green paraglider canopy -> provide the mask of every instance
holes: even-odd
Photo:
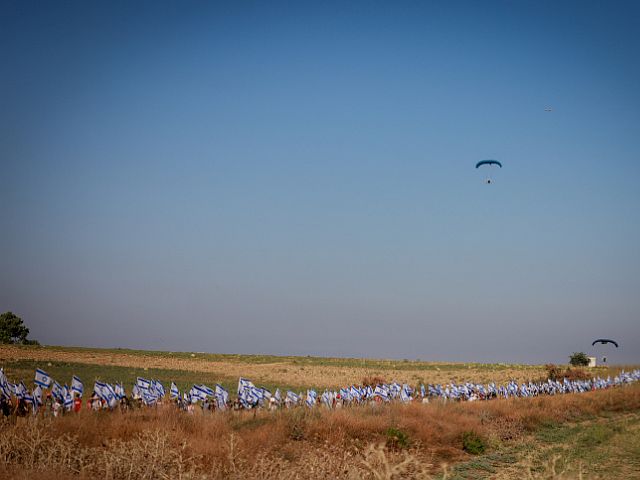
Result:
[[[476,168],[478,168],[483,165],[497,165],[501,168],[502,168],[502,164],[498,161],[497,160],[487,159],[488,160],[483,160],[479,161],[476,165]]]

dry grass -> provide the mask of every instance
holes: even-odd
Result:
[[[1,425],[0,446],[0,477],[7,478],[47,478],[54,475],[58,478],[94,478],[99,475],[104,479],[163,478],[189,479],[194,478],[295,478],[328,477],[383,479],[400,478],[429,478],[446,475],[446,466],[472,457],[463,451],[462,438],[464,432],[474,431],[489,447],[524,438],[542,425],[570,422],[589,416],[610,412],[638,411],[640,407],[640,385],[582,394],[469,403],[396,405],[350,408],[335,411],[298,409],[274,413],[260,412],[256,415],[246,412],[209,415],[190,415],[175,411],[169,407],[121,413],[96,414],[86,411],[56,419],[15,418]],[[411,445],[404,449],[392,450],[383,447],[390,427],[406,433]],[[547,467],[561,474],[557,462]],[[532,479],[541,474],[539,469],[529,473]]]
[[[492,382],[505,383],[511,380],[520,382],[534,380],[545,376],[544,366],[518,366],[508,367],[493,365],[461,364],[433,364],[425,362],[416,363],[399,361],[389,364],[382,361],[369,362],[373,367],[352,365],[346,366],[315,364],[299,364],[290,357],[271,357],[273,361],[262,363],[248,363],[238,360],[210,360],[206,358],[177,357],[151,353],[143,355],[106,350],[66,350],[62,347],[50,348],[30,348],[2,345],[0,349],[0,363],[10,367],[10,361],[23,360],[32,360],[40,362],[67,362],[137,368],[164,369],[209,373],[221,379],[247,377],[259,384],[314,386],[325,388],[336,388],[362,383],[364,378],[368,383],[380,378],[389,381],[395,380],[412,384],[423,383],[442,383],[472,381],[484,383]],[[383,363],[385,368],[379,368]]]

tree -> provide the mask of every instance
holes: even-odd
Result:
[[[21,318],[9,311],[2,314],[0,314],[0,343],[5,344],[21,344],[28,345],[39,344],[35,341],[26,339],[29,333],[29,328],[25,326]]]
[[[570,362],[569,363],[573,366],[588,366],[589,364],[589,359],[585,353],[583,352],[575,352],[568,358],[570,358]]]

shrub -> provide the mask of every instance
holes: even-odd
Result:
[[[476,433],[472,431],[466,431],[462,435],[463,450],[471,454],[475,455],[479,454],[484,453],[486,448],[485,443],[481,437]]]
[[[562,368],[556,365],[552,364],[546,364],[545,367],[547,374],[547,379],[554,381],[558,380],[562,378],[563,378],[562,372]]]
[[[394,450],[401,450],[405,449],[409,447],[411,442],[407,433],[399,429],[393,427],[387,428],[386,434],[387,438],[386,443],[387,448]]]
[[[287,423],[288,437],[292,440],[297,441],[301,441],[305,439],[305,432],[307,425],[307,421],[304,410],[294,410],[287,418]]]
[[[369,386],[373,387],[387,383],[385,379],[383,377],[377,376],[367,376],[362,379],[362,385],[365,386]]]
[[[570,362],[569,363],[573,366],[588,366],[589,364],[589,359],[585,353],[583,352],[575,352],[568,358],[570,358]]]
[[[557,380],[561,381],[565,378],[572,381],[575,380],[584,380],[591,379],[592,375],[588,372],[581,368],[568,368],[564,370],[562,367],[551,364],[545,365],[547,373],[547,379],[553,380]]]

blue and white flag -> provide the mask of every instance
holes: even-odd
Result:
[[[229,397],[228,391],[218,384],[216,384],[215,389],[215,397],[217,404],[218,408],[222,410],[226,408]]]
[[[41,387],[47,388],[49,387],[51,383],[51,379],[49,375],[47,373],[40,369],[36,369],[35,374],[35,380],[34,380],[37,385]]]
[[[361,394],[359,390],[355,386],[351,386],[351,387],[349,390],[349,394],[351,399],[358,401],[360,400]]]
[[[404,384],[401,389],[400,396],[401,401],[405,403],[409,402],[413,400],[411,396],[412,392],[411,388],[406,384]]]
[[[59,382],[53,381],[52,389],[51,390],[51,394],[55,400],[56,400],[60,403],[64,403],[64,393],[61,385],[57,383]]]
[[[315,406],[317,397],[317,392],[316,394],[315,390],[311,389],[312,390],[307,390],[306,403],[307,407],[312,408]]]
[[[241,377],[239,379],[237,394],[238,392],[238,396],[242,396],[243,392],[248,389],[255,388],[254,384],[250,381]]]
[[[332,403],[332,395],[326,389],[321,396],[321,400],[328,408],[332,408],[333,404]]]
[[[199,385],[194,385],[195,388],[197,392],[199,392],[200,397],[204,400],[207,397],[212,397],[215,395],[215,391],[209,387],[203,384]]]
[[[114,389],[111,385],[102,382],[96,381],[94,385],[94,390],[98,397],[105,401],[109,407],[114,408],[117,404],[117,396]]]
[[[33,395],[34,403],[38,405],[42,405],[43,404],[42,397],[42,389],[39,384],[33,391]]]
[[[148,391],[151,387],[151,381],[148,380],[141,377],[137,377],[136,384],[141,391]]]
[[[151,383],[151,388],[149,389],[153,390],[158,397],[164,397],[165,395],[165,391],[164,387],[160,381],[156,380],[152,380]]]
[[[74,402],[72,393],[68,386],[66,384],[63,389],[63,403],[66,410],[71,410],[73,406],[73,402]]]
[[[397,398],[400,394],[401,388],[402,388],[397,382],[393,382],[389,387],[390,392],[390,396],[393,398]]]
[[[19,399],[24,399],[25,397],[28,393],[28,391],[23,381],[19,384],[16,384],[14,387],[15,396]]]
[[[293,404],[297,404],[300,400],[300,398],[297,394],[292,391],[288,391],[287,393],[287,397]]]
[[[116,397],[120,400],[126,397],[125,389],[121,383],[116,383],[114,390]]]
[[[346,401],[350,401],[351,400],[351,396],[348,388],[341,388],[340,391],[340,398]]]
[[[3,396],[7,398],[10,398],[12,391],[12,389],[9,384],[7,377],[6,377],[2,368],[0,368],[0,396]]]
[[[281,392],[279,388],[277,388],[275,393],[274,396],[275,399],[278,404],[282,403],[281,402]]]
[[[83,389],[84,391],[82,380],[81,382],[80,378],[75,375],[73,375],[71,383],[71,390],[73,394],[77,394],[81,399],[83,395]]]
[[[389,394],[387,390],[382,386],[381,385],[377,385],[374,390],[374,395],[378,396],[380,398],[385,401],[389,401]]]
[[[173,382],[171,383],[170,392],[170,398],[173,399],[178,398],[180,397],[180,393],[178,388],[176,384]]]

